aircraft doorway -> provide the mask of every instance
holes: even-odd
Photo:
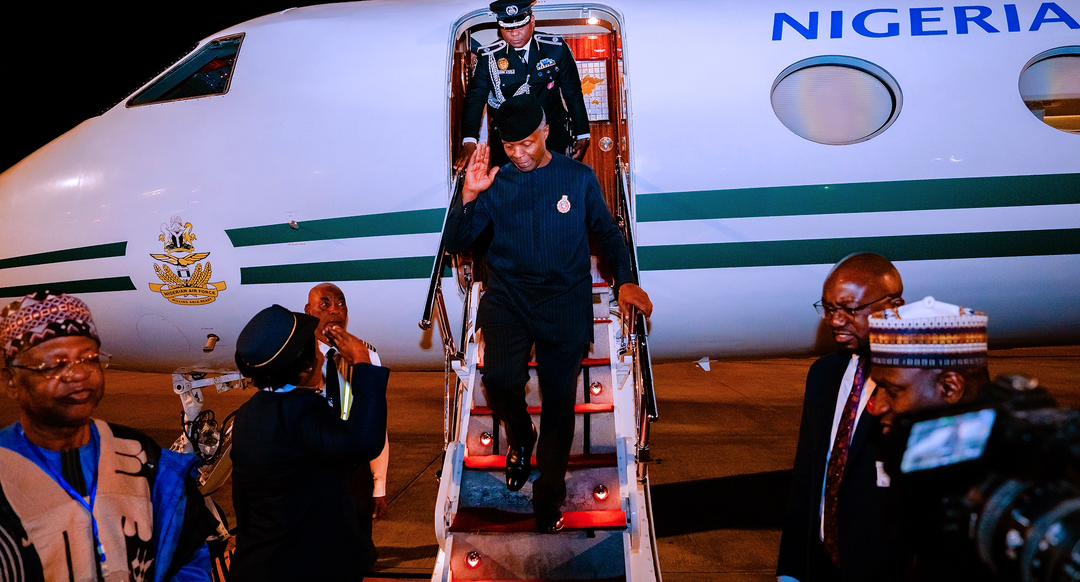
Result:
[[[619,159],[629,168],[629,143],[621,28],[614,13],[595,7],[584,8],[579,5],[545,5],[533,7],[537,33],[557,34],[564,39],[573,52],[578,69],[588,118],[591,142],[583,162],[593,168],[601,184],[608,205],[613,211],[617,209],[618,191],[617,163]],[[452,166],[462,148],[462,119],[465,97],[476,63],[478,49],[499,39],[498,27],[491,12],[484,10],[469,14],[457,25],[452,56],[449,133],[449,153]],[[486,142],[490,105],[485,112],[480,142]]]

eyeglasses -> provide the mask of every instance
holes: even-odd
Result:
[[[85,364],[95,364],[100,365],[103,369],[108,368],[112,356],[103,352],[99,352],[85,356],[70,362],[64,361],[60,361],[50,364],[44,363],[32,366],[21,365],[13,363],[9,364],[11,368],[16,368],[26,370],[50,380],[62,378],[69,375],[77,368]]]
[[[843,314],[849,318],[854,318],[864,313],[876,304],[889,299],[896,299],[892,295],[887,295],[876,300],[853,307],[836,306],[824,304],[822,300],[812,304],[815,311],[824,319],[828,320],[835,316],[838,312]]]

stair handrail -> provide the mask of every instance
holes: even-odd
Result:
[[[447,363],[455,359],[460,359],[461,353],[457,348],[446,307],[442,289],[442,275],[445,268],[448,255],[446,248],[446,226],[450,211],[462,195],[465,172],[459,171],[453,177],[453,194],[444,219],[440,237],[440,243],[433,264],[423,315],[418,325],[424,331],[431,329],[433,320],[437,325]]]
[[[634,352],[635,370],[635,387],[639,395],[641,408],[637,447],[639,460],[651,461],[651,424],[660,420],[648,340],[648,330],[646,316],[635,309],[629,316],[630,324],[631,348]],[[620,155],[616,160],[617,184],[618,194],[616,220],[622,232],[628,248],[631,262],[631,270],[634,280],[639,280],[639,272],[637,250],[632,224],[626,166]]]

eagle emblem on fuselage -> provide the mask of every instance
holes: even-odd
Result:
[[[194,242],[197,238],[194,232],[192,223],[183,221],[179,216],[173,216],[168,223],[162,224],[158,239],[163,245],[163,253],[150,253],[150,257],[163,264],[153,263],[154,271],[161,283],[149,283],[150,290],[161,295],[173,304],[190,306],[210,304],[216,300],[220,292],[226,290],[227,286],[225,282],[210,282],[212,275],[212,266],[209,261],[201,262],[209,257],[210,252],[196,252]]]

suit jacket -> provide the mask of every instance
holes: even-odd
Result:
[[[485,104],[496,110],[506,100],[519,93],[528,93],[537,98],[543,106],[551,132],[548,142],[563,148],[570,143],[571,134],[567,130],[567,119],[571,121],[573,136],[590,133],[590,128],[578,71],[572,52],[560,36],[536,32],[532,38],[527,62],[523,62],[516,51],[501,39],[478,50],[477,66],[466,97],[463,115],[463,137],[478,138]],[[569,112],[563,105],[564,100]]]
[[[370,461],[382,451],[386,429],[386,386],[390,370],[369,365],[357,365],[352,372],[354,395],[352,411],[347,422],[339,419],[320,394],[302,387],[287,393],[259,392],[240,408],[236,419],[233,437],[233,498],[238,522],[237,547],[232,573],[236,580],[354,580],[362,576],[369,557],[356,550],[371,544],[363,538],[349,484],[359,462]]]
[[[605,202],[596,176],[588,166],[553,152],[549,165],[522,173],[512,164],[504,165],[490,188],[469,204],[461,206],[461,198],[455,198],[446,220],[445,233],[446,249],[453,253],[465,252],[479,238],[490,231],[492,238],[486,253],[488,272],[485,293],[478,307],[477,323],[481,327],[496,324],[525,325],[536,339],[547,341],[587,342],[592,340],[593,320],[590,237],[600,255],[613,267],[616,294],[623,283],[634,282],[627,245]]]
[[[807,376],[801,424],[786,517],[781,538],[777,575],[791,576],[805,582],[837,578],[820,541],[820,507],[827,454],[829,450],[833,419],[841,382],[850,361],[850,353],[836,353],[818,359],[811,367]],[[865,410],[857,423],[849,450],[838,508],[840,565],[839,580],[888,580],[898,578],[905,563],[906,553],[901,546],[896,510],[897,501],[889,488],[877,486],[877,466],[881,429],[877,418]]]

